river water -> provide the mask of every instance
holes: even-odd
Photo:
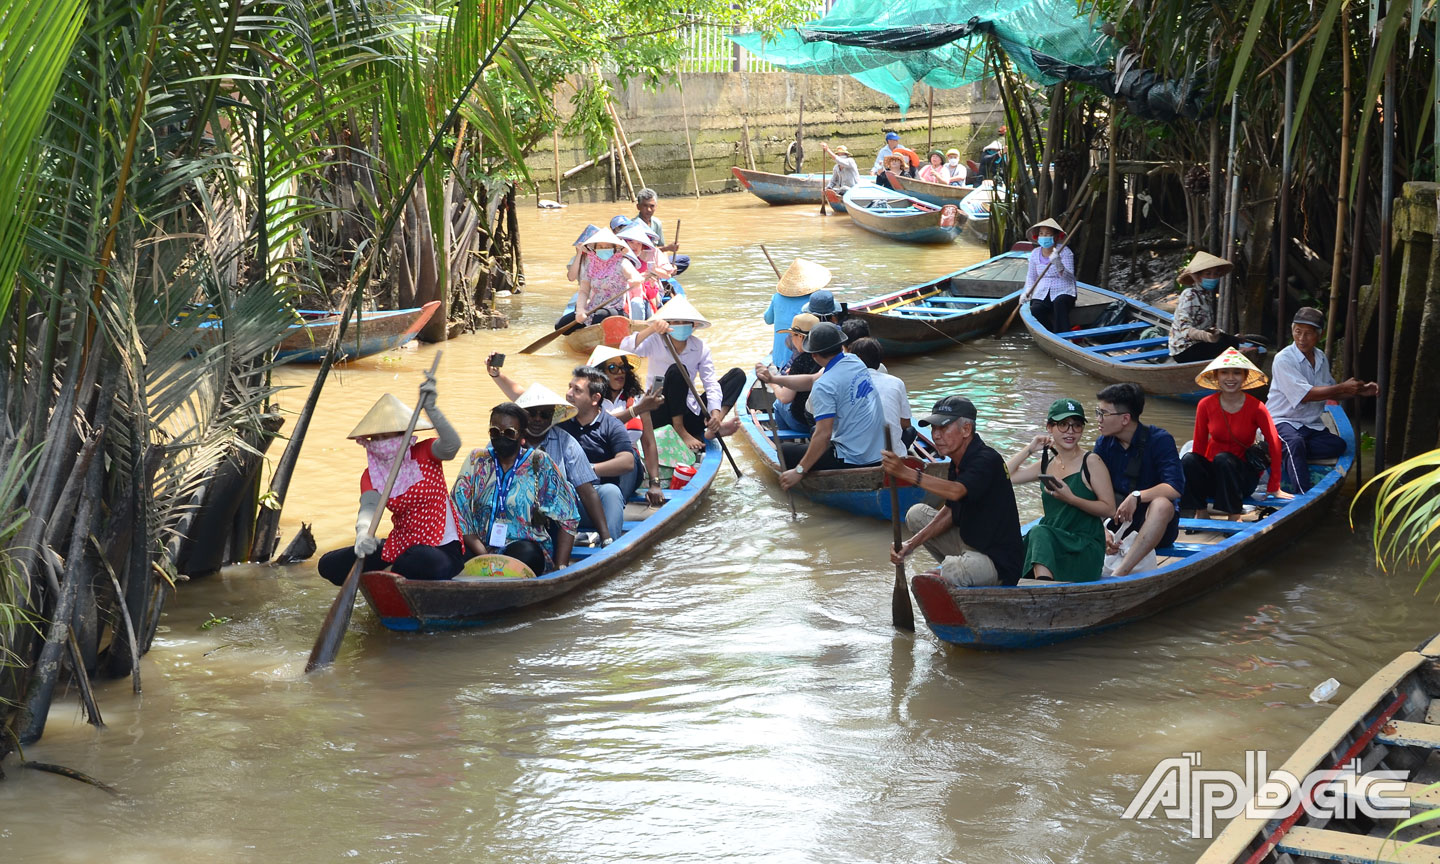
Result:
[[[632,571],[483,631],[416,636],[385,631],[360,603],[335,668],[308,681],[300,672],[335,590],[308,565],[236,568],[181,585],[144,667],[144,696],[131,697],[127,681],[98,687],[108,729],[87,727],[72,696],[57,702],[45,736],[26,756],[79,769],[119,788],[120,796],[9,763],[0,790],[0,860],[63,862],[261,861],[520,862],[1085,862],[1190,860],[1202,846],[1184,820],[1123,821],[1121,813],[1158,761],[1199,750],[1204,768],[1241,770],[1246,749],[1269,749],[1273,767],[1327,715],[1307,695],[1325,677],[1339,678],[1342,698],[1384,662],[1437,628],[1430,599],[1412,597],[1415,575],[1380,573],[1364,533],[1352,534],[1340,510],[1308,538],[1203,599],[1128,628],[1036,652],[968,652],[890,628],[889,525],[801,504],[798,522],[741,440],[731,447],[747,477],[724,473],[687,529],[661,542]],[[694,259],[686,291],[716,325],[702,333],[723,366],[748,364],[769,346],[769,328],[760,321],[775,280],[757,244],[764,241],[782,269],[799,252],[832,267],[838,298],[854,300],[983,259],[981,246],[912,249],[889,245],[814,207],[769,208],[745,194],[662,201],[659,214]],[[509,353],[508,372],[562,390],[574,361],[558,343],[529,358],[514,352],[548,329],[569,295],[562,268],[581,226],[613,216],[613,205],[582,205],[558,212],[521,212],[529,290],[503,302],[512,329],[464,336],[442,347],[440,403],[470,446],[483,446],[489,407],[499,399],[481,363],[492,349]],[[344,437],[382,391],[410,402],[436,348],[429,346],[350,364],[328,383],[284,514],[285,535],[311,521],[322,550],[350,542],[363,452]],[[1033,349],[1019,328],[1005,337],[893,364],[918,408],[949,392],[965,392],[979,405],[981,435],[1007,453],[1037,431],[1045,406],[1063,394],[1091,402],[1099,384]],[[1182,406],[1156,402],[1145,416],[1185,438],[1194,417]],[[284,408],[298,410],[312,371],[285,370]],[[1037,495],[1020,491],[1023,517],[1039,515]]]

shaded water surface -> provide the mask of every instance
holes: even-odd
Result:
[[[890,628],[889,526],[802,505],[796,522],[743,441],[734,443],[746,480],[723,474],[697,517],[624,574],[488,630],[435,636],[387,633],[361,603],[334,671],[306,681],[299,674],[334,591],[310,566],[238,568],[182,585],[144,667],[145,696],[131,698],[126,681],[99,688],[108,730],[87,728],[73,700],[57,702],[45,739],[26,755],[83,770],[124,790],[117,799],[59,777],[11,769],[0,787],[0,860],[9,861],[521,861],[1070,862],[1187,860],[1200,850],[1183,821],[1124,822],[1119,815],[1158,760],[1200,750],[1205,768],[1240,768],[1246,748],[1271,748],[1273,765],[1326,716],[1306,695],[1331,674],[1348,690],[1436,628],[1433,606],[1410,596],[1413,576],[1382,576],[1339,512],[1307,539],[1202,600],[1129,628],[1045,650],[997,655],[962,651]],[[837,296],[851,301],[981,260],[980,246],[916,249],[891,246],[814,207],[770,208],[745,195],[662,201],[660,214],[696,262],[685,281],[693,301],[716,322],[702,334],[724,365],[748,363],[770,343],[760,318],[775,280],[757,244],[764,241],[782,269],[800,251],[834,269]],[[510,353],[507,371],[561,390],[575,361],[557,344],[530,358],[514,351],[549,328],[570,293],[562,268],[583,222],[608,220],[615,208],[588,204],[557,213],[523,213],[529,290],[504,302],[513,329],[466,336],[444,345],[440,402],[470,446],[483,446],[488,408],[499,398],[481,363],[491,349]],[[1052,361],[1017,333],[893,365],[919,407],[948,392],[967,392],[981,408],[980,434],[1005,452],[1029,439],[1050,401],[1065,394],[1090,402],[1099,384]],[[285,513],[285,534],[313,521],[322,550],[350,542],[363,452],[344,437],[374,400],[389,389],[410,403],[434,347],[351,363],[328,384]],[[1188,438],[1189,413],[1161,402],[1146,417]],[[298,410],[312,372],[285,370],[284,408]],[[1038,515],[1038,497],[1029,487],[1019,494],[1025,517]]]

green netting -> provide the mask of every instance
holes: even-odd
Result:
[[[1043,84],[1054,84],[1063,78],[1058,72],[1065,64],[1094,67],[1109,63],[1114,48],[1075,0],[924,0],[900,3],[889,0],[839,0],[827,15],[798,29],[784,31],[768,39],[759,33],[731,35],[732,40],[767,62],[798,72],[825,75],[848,75],[893,99],[904,113],[909,109],[911,91],[917,82],[942,89],[959,87],[989,77],[984,58],[985,36],[994,38],[1021,72]]]

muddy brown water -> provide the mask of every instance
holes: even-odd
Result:
[[[309,565],[237,568],[181,586],[143,668],[145,695],[132,698],[126,681],[98,688],[108,729],[87,727],[72,696],[57,702],[45,736],[26,756],[83,770],[121,789],[119,798],[8,762],[0,791],[0,858],[7,862],[462,861],[1070,862],[1190,860],[1201,847],[1182,820],[1124,821],[1120,814],[1158,761],[1199,750],[1203,767],[1241,769],[1246,749],[1269,749],[1273,767],[1327,715],[1307,695],[1325,677],[1339,678],[1342,698],[1386,660],[1437,629],[1433,605],[1412,595],[1414,574],[1384,575],[1373,564],[1366,534],[1351,534],[1341,511],[1301,542],[1201,600],[1129,627],[1044,650],[995,654],[964,651],[890,628],[890,527],[802,503],[798,522],[740,440],[732,448],[747,478],[722,473],[700,513],[626,573],[486,630],[432,635],[388,633],[361,603],[334,670],[307,681],[300,672],[334,591]],[[662,202],[659,214],[695,260],[685,287],[716,325],[702,333],[723,365],[751,363],[771,339],[761,319],[775,280],[757,244],[764,241],[781,267],[801,252],[834,269],[837,296],[850,300],[931,277],[985,257],[979,245],[915,249],[890,245],[815,207],[769,208],[745,194]],[[481,363],[492,349],[511,354],[506,370],[561,390],[575,361],[558,343],[532,358],[514,352],[549,328],[571,292],[562,268],[582,224],[609,220],[615,206],[584,205],[557,212],[521,211],[529,290],[502,303],[514,326],[449,342],[440,372],[440,403],[471,447],[482,445],[488,408],[499,398]],[[946,392],[965,392],[981,407],[980,434],[1006,452],[1034,435],[1045,406],[1063,394],[1092,402],[1098,383],[1047,358],[1016,327],[1008,336],[892,364],[920,408]],[[284,515],[285,535],[312,521],[322,550],[350,542],[363,452],[344,437],[382,391],[410,400],[435,346],[351,363],[327,387]],[[1155,402],[1145,416],[1187,438],[1193,416],[1184,406]],[[312,372],[285,370],[284,408],[297,410]],[[1024,517],[1039,515],[1036,492],[1019,492]]]

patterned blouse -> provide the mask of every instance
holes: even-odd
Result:
[[[440,546],[458,540],[455,511],[449,500],[442,464],[430,451],[436,439],[427,439],[411,446],[411,456],[419,465],[422,478],[400,494],[392,494],[385,507],[391,512],[392,528],[381,549],[381,558],[390,564],[411,547],[417,545]],[[361,491],[378,491],[367,467],[361,478]]]
[[[523,539],[533,540],[545,550],[548,564],[555,549],[546,520],[553,520],[566,533],[575,533],[579,520],[579,505],[575,489],[562,478],[554,463],[543,450],[527,449],[518,454],[510,472],[502,472],[492,450],[487,447],[470,453],[455,483],[451,498],[458,512],[461,533],[477,537],[494,553],[504,546],[490,543],[493,526],[503,521],[505,528],[505,544]]]
[[[1180,294],[1173,314],[1169,339],[1169,352],[1173,356],[1182,352],[1201,341],[1189,336],[1187,331],[1191,329],[1206,330],[1215,326],[1216,322],[1215,294],[1200,287],[1188,287]]]

